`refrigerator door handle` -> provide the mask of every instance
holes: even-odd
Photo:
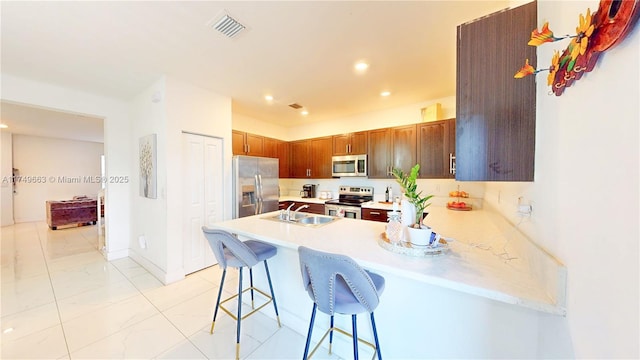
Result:
[[[262,214],[263,212],[264,197],[263,199],[264,194],[262,178],[261,174],[259,174],[257,175],[258,183],[258,189],[259,209],[259,214]]]
[[[256,195],[256,199],[255,214],[256,215],[261,213],[261,193],[259,179],[257,173],[254,177]]]

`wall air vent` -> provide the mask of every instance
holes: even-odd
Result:
[[[301,105],[296,103],[291,103],[293,104],[289,104],[288,106],[293,108],[294,109],[301,109],[302,107]]]
[[[239,34],[243,30],[246,28],[246,27],[233,18],[227,14],[223,14],[223,16],[217,20],[213,20],[209,22],[209,26],[227,37],[232,38]]]

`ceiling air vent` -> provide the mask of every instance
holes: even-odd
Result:
[[[220,19],[211,21],[210,24],[211,27],[227,37],[232,38],[247,27],[243,25],[236,20],[231,17],[227,14],[223,14],[223,15]]]
[[[301,109],[302,107],[301,105],[296,103],[291,103],[293,104],[289,104],[288,106],[293,108],[296,109]]]

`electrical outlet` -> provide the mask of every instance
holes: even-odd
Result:
[[[138,239],[140,248],[143,249],[145,249],[147,245],[145,235],[140,235]]]
[[[523,216],[527,216],[531,215],[532,209],[531,205],[518,205],[518,215]]]

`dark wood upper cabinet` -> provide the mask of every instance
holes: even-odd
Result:
[[[417,141],[416,128],[416,124],[411,125],[372,130],[368,132],[369,141],[368,150],[368,178],[392,178],[391,170],[395,167],[407,172],[416,164],[416,145]]]
[[[310,144],[309,140],[290,141],[290,163],[291,167],[290,172],[292,178],[309,178],[310,167],[309,163],[311,151]]]
[[[235,130],[232,130],[232,151],[233,155],[265,156],[264,153],[264,137],[248,133]]]
[[[417,152],[417,126],[415,124],[391,128],[392,152],[392,168],[397,168],[401,169],[405,172],[409,172],[411,169],[417,162],[416,156]]]
[[[419,174],[420,178],[454,178],[453,166],[453,162],[455,154],[455,119],[448,120],[444,120],[418,124],[418,147],[417,151],[418,161],[420,168]]]
[[[291,167],[290,150],[291,146],[289,142],[283,141],[279,141],[277,145],[277,156],[279,160],[279,178],[287,178],[291,177]]]
[[[265,137],[263,139],[263,156],[267,157],[276,158],[278,157],[278,145],[281,141],[276,139]]]
[[[291,163],[291,177],[296,178],[311,178],[315,179],[332,177],[331,167],[332,145],[332,137],[322,137],[291,142],[290,155]]]
[[[535,1],[512,9],[495,13],[457,27],[457,83],[456,106],[456,179],[464,181],[534,181],[536,95],[535,76],[515,80],[514,75],[522,66],[527,58],[532,66],[536,66],[536,48],[527,45],[532,29],[537,28],[537,4]]]
[[[389,128],[370,130],[368,133],[369,142],[368,147],[368,178],[388,178],[390,170],[391,146],[391,132]]]
[[[232,151],[233,155],[245,155],[246,151],[245,137],[246,133],[234,130],[232,132]]]
[[[332,178],[332,138],[330,137],[323,137],[321,138],[315,138],[310,140],[311,144],[311,159],[310,157],[311,166],[310,177],[315,179],[322,178]]]
[[[364,132],[360,132],[348,134],[333,135],[333,155],[358,155],[367,153],[367,133],[365,130]]]

